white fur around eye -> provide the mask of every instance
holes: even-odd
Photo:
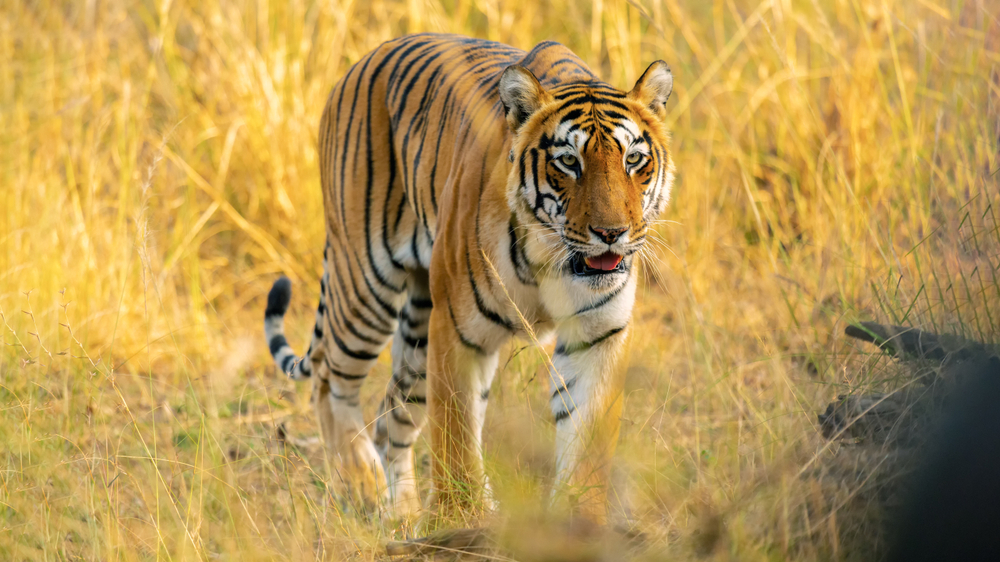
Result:
[[[630,147],[638,140],[640,140],[641,132],[638,126],[631,119],[626,119],[619,122],[612,132],[613,137],[617,140],[622,147]]]

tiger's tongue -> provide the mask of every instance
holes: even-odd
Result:
[[[585,262],[588,267],[604,271],[610,271],[615,269],[623,259],[622,256],[611,252],[607,252],[599,256],[585,258]]]

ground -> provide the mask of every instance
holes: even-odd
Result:
[[[668,107],[678,179],[673,202],[657,227],[657,259],[644,265],[616,476],[621,492],[616,514],[646,537],[638,556],[727,560],[836,560],[856,555],[846,545],[841,512],[855,496],[851,487],[830,491],[816,477],[839,446],[821,439],[815,417],[839,394],[892,387],[891,364],[842,338],[846,323],[870,319],[996,342],[1000,322],[1000,161],[1000,9],[992,2],[834,0],[830,2],[520,1],[279,2],[232,0],[65,3],[44,0],[0,6],[0,369],[0,558],[7,560],[375,560],[387,542],[413,531],[408,523],[345,511],[329,492],[331,478],[308,402],[310,389],[280,378],[270,363],[261,328],[266,291],[280,273],[296,282],[287,331],[294,347],[305,349],[317,297],[323,226],[315,145],[319,117],[329,89],[354,61],[389,37],[421,30],[467,33],[527,48],[551,38],[572,47],[608,81],[625,89],[656,58],[672,65],[675,88]],[[486,432],[487,467],[500,504],[495,523],[512,555],[587,560],[581,538],[540,505],[552,478],[551,434],[542,351],[520,342],[507,349],[493,390]],[[365,404],[371,415],[389,372],[384,356],[368,383]]]

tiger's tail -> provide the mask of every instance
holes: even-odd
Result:
[[[265,311],[264,326],[265,337],[272,355],[279,369],[294,380],[301,380],[311,377],[313,368],[311,359],[315,348],[319,345],[319,341],[322,337],[322,317],[324,310],[324,298],[321,296],[311,343],[305,356],[299,357],[295,355],[284,334],[284,316],[288,308],[291,298],[291,281],[286,277],[282,276],[274,284],[268,294],[267,307]]]

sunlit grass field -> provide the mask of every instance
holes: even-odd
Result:
[[[413,525],[383,517],[364,518],[339,508],[309,402],[310,386],[286,381],[272,367],[261,329],[266,291],[281,273],[296,282],[288,335],[299,352],[306,348],[318,292],[323,233],[316,144],[319,119],[328,91],[350,65],[387,38],[414,31],[458,32],[529,48],[549,38],[571,47],[610,83],[627,90],[650,61],[663,58],[674,69],[674,94],[667,106],[679,181],[660,232],[659,263],[643,270],[616,473],[615,519],[646,535],[640,558],[679,560],[837,560],[860,555],[842,541],[851,488],[829,491],[814,476],[838,446],[819,437],[815,415],[839,394],[887,385],[884,359],[869,355],[841,336],[847,322],[874,319],[995,342],[1000,336],[1000,4],[992,0],[685,1],[681,0],[459,0],[285,1],[215,0],[8,1],[0,7],[0,560],[376,560],[389,540],[406,538]],[[540,523],[553,472],[553,427],[546,403],[544,351],[519,342],[502,356],[485,433],[486,456],[507,555],[520,560],[620,560],[622,552],[591,552]],[[390,373],[387,351],[362,394],[371,419]],[[884,539],[873,530],[871,554]]]

